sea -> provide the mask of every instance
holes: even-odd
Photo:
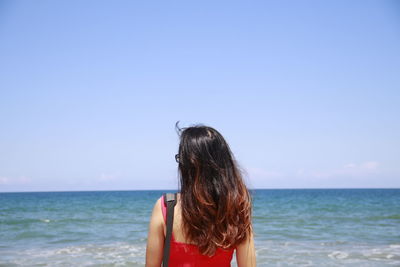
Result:
[[[400,266],[400,189],[290,189],[275,190],[251,190],[253,202],[253,224],[255,240],[257,266]],[[148,225],[153,205],[164,191],[90,191],[86,192],[54,192],[0,193],[0,266],[144,266]],[[234,258],[231,266],[237,266]]]

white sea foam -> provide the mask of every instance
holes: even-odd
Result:
[[[88,245],[72,246],[54,249],[33,249],[22,251],[6,251],[6,257],[4,259],[8,258],[12,260],[6,261],[0,259],[0,265],[7,265],[30,266],[36,265],[51,266],[86,266],[97,265],[126,266],[144,266],[145,250],[145,244],[114,243],[114,244],[99,245],[89,244]]]
[[[318,242],[295,242],[263,241],[261,242],[256,240],[256,244],[257,266],[374,266],[400,266],[400,251],[397,246],[389,245],[376,245],[364,243],[360,244],[355,243],[331,242],[324,243]]]
[[[396,244],[388,245],[354,244],[336,244],[333,242],[330,244],[321,245],[321,242],[299,242],[261,241],[256,241],[257,266],[374,266],[400,266],[400,247]],[[89,244],[51,248],[20,250],[1,250],[0,266],[11,266],[15,265],[20,266],[78,266],[144,266],[145,262],[145,242],[136,243],[136,244],[119,242],[121,243],[97,244]],[[232,266],[236,266],[236,262],[232,261]]]
[[[340,251],[335,251],[331,253],[328,256],[333,259],[344,259],[348,257],[349,255],[348,253]]]

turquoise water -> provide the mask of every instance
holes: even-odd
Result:
[[[330,190],[252,190],[254,202],[253,222],[258,266],[400,266],[400,189],[334,189]],[[155,201],[161,196],[162,191],[104,191],[98,192],[0,193],[0,266],[144,266],[147,229],[150,213]]]

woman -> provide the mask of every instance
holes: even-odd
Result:
[[[255,266],[255,253],[251,220],[251,199],[229,146],[220,133],[211,127],[198,125],[191,127],[179,129],[180,135],[179,153],[175,157],[179,165],[179,171],[181,191],[177,196],[177,203],[174,210],[173,228],[171,241],[169,267],[180,266],[216,266],[220,267],[229,266],[235,249],[238,267],[247,266]],[[150,223],[146,253],[146,267],[161,266],[166,229],[165,208],[163,196],[154,205]]]

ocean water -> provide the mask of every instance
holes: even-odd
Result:
[[[257,266],[400,266],[400,189],[320,189],[316,190],[252,190],[253,202],[253,220],[257,260]],[[52,192],[30,193],[0,193],[0,266],[144,266],[147,229],[151,211],[155,202],[161,195],[163,191],[100,191],[98,192]],[[234,260],[231,266],[237,266]]]

